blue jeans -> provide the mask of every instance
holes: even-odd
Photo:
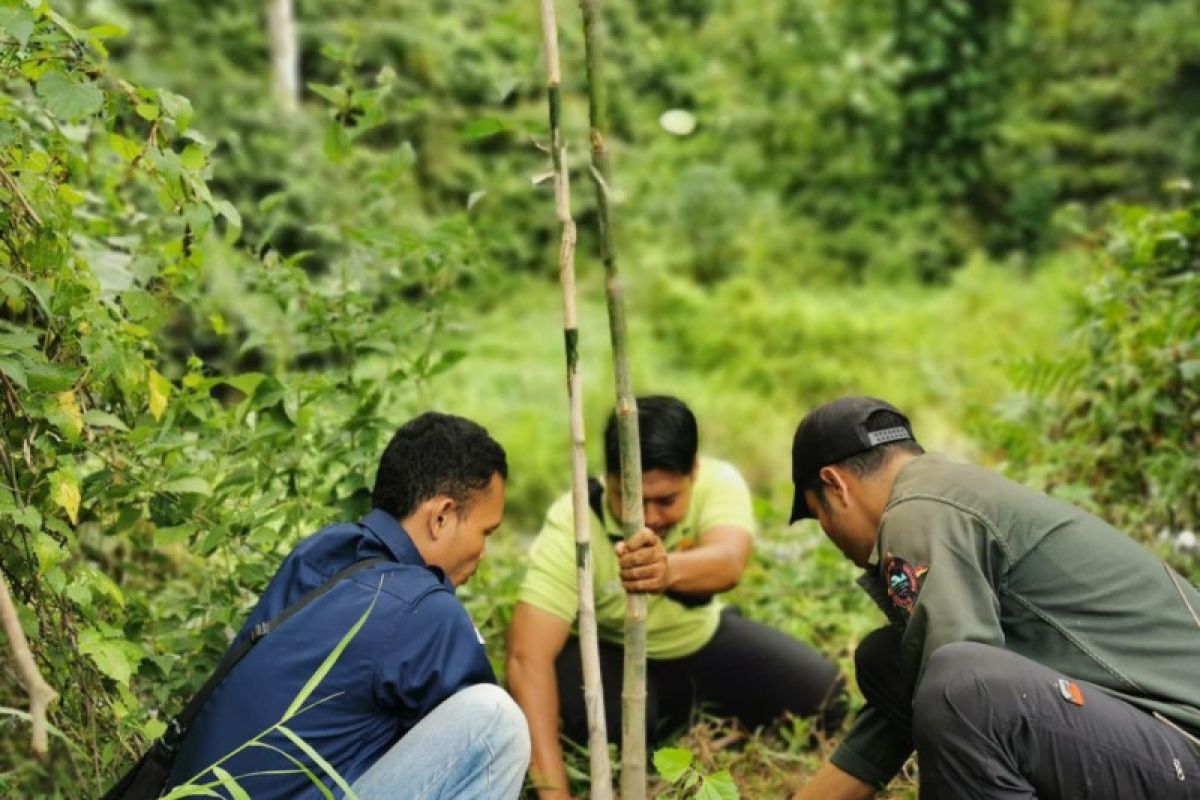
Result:
[[[492,684],[478,684],[461,690],[440,704],[376,761],[351,787],[360,800],[506,800],[518,797],[530,759],[530,744],[526,720],[516,704],[504,690]]]

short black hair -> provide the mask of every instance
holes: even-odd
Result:
[[[505,451],[482,426],[462,417],[428,411],[408,421],[396,431],[381,457],[372,496],[373,504],[400,520],[410,515],[421,502],[440,494],[448,495],[465,509],[471,495],[486,488],[495,474],[507,480],[508,470]]]
[[[659,469],[680,474],[690,474],[695,464],[698,447],[698,429],[695,416],[688,406],[676,397],[661,394],[636,398],[642,472]],[[609,416],[604,432],[606,472],[612,476],[620,473],[620,453],[616,409]]]
[[[872,475],[884,467],[893,456],[902,452],[920,456],[925,452],[922,446],[914,440],[910,439],[883,444],[861,452],[833,465],[846,469],[857,477],[862,478]],[[907,427],[908,422],[902,415],[884,410],[874,412],[867,420],[866,427],[868,431],[878,431],[896,427]],[[798,490],[812,492],[823,507],[828,508],[819,472],[805,478]]]

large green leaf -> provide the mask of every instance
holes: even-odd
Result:
[[[33,14],[28,8],[19,5],[14,7],[6,7],[0,8],[0,32],[7,33],[17,40],[21,47],[25,47],[35,28],[35,20]]]
[[[37,94],[52,115],[68,121],[73,121],[97,113],[103,105],[104,97],[99,88],[93,82],[77,80],[58,70],[52,70],[42,75],[37,84]]]
[[[690,750],[683,748],[662,748],[654,752],[653,763],[655,768],[663,779],[671,783],[677,782],[693,763],[694,756]]]
[[[705,777],[699,790],[696,795],[696,800],[739,800],[740,796],[738,789],[730,773],[726,769]]]

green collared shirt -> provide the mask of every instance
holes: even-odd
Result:
[[[988,471],[931,454],[915,458],[900,470],[881,521],[874,563],[864,578],[870,594],[893,621],[905,628],[898,655],[900,665],[918,684],[931,654],[940,646],[958,641],[973,641],[1006,648],[1072,678],[1091,682],[1111,695],[1194,733],[1200,730],[1200,631],[1194,615],[1200,612],[1200,593],[1141,545],[1094,516]],[[910,753],[910,737],[870,707],[861,714],[831,759],[838,767],[865,781],[882,787],[896,774]]]

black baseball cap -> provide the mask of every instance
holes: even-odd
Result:
[[[815,475],[825,466],[839,463],[860,453],[888,443],[907,440],[915,441],[908,419],[891,404],[875,398],[863,396],[849,396],[830,401],[813,410],[803,418],[795,432],[792,449],[792,478],[795,485],[795,495],[789,522],[814,517],[806,502],[802,488],[803,482]],[[877,412],[890,412],[900,417],[902,425],[880,423],[872,428],[871,419]]]

